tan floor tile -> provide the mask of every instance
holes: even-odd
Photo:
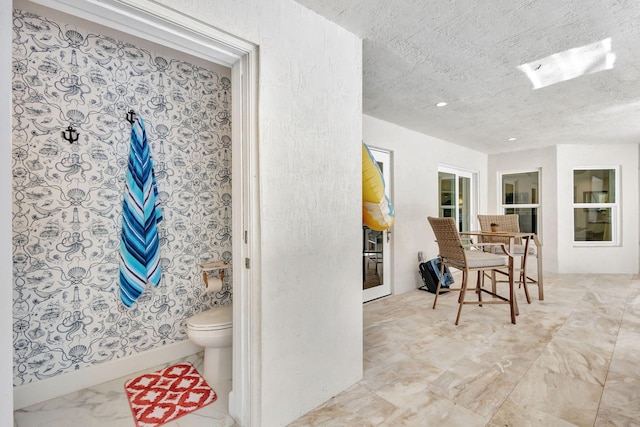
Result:
[[[426,392],[417,395],[404,406],[393,412],[381,425],[386,426],[405,426],[410,427],[427,426],[450,427],[480,427],[486,425],[487,418],[466,409],[442,397],[430,392]]]
[[[530,367],[539,356],[545,345],[535,341],[528,343],[518,342],[514,343],[506,341],[497,340],[489,343],[483,343],[475,347],[467,356],[470,360],[477,361],[481,361],[486,364],[494,366],[502,372],[508,372],[512,375],[523,375]]]
[[[604,385],[613,350],[613,346],[609,349],[603,350],[601,345],[595,345],[588,342],[579,341],[562,337],[556,337],[551,340],[533,366],[544,368],[549,371],[566,375],[596,384],[600,385]]]
[[[622,295],[618,294],[614,295],[604,293],[599,290],[595,290],[586,293],[583,299],[579,303],[577,307],[578,310],[585,309],[595,315],[597,315],[620,319],[622,316],[627,299],[627,291],[625,290]]]
[[[626,377],[628,376],[611,373],[607,381],[597,415],[595,426],[635,426],[640,425],[640,378]]]
[[[567,319],[565,323],[558,332],[557,336],[565,337],[576,340],[585,342],[598,343],[605,349],[613,349],[620,326],[620,317],[614,317],[594,315],[591,310],[581,308],[575,310]]]
[[[585,381],[566,375],[553,372],[541,367],[533,367],[528,371],[509,397],[518,406],[535,409],[546,413],[552,416],[580,426],[593,426],[603,388],[602,386]]]
[[[407,345],[403,348],[403,352],[415,359],[439,368],[443,371],[453,365],[469,351],[469,346],[468,342],[453,339],[448,336],[432,343]]]
[[[379,388],[374,393],[397,407],[401,406],[411,399],[417,394],[423,393],[426,387],[425,382],[422,378],[398,378],[394,381]]]
[[[630,316],[635,319],[640,319],[640,287],[632,289],[629,293],[629,296],[627,300],[627,303],[625,312],[625,316]]]
[[[640,379],[640,330],[631,330],[623,329],[620,333],[613,355],[611,365],[609,369],[610,377],[613,373],[614,375]]]
[[[395,365],[394,369],[379,374],[370,379],[368,378],[363,379],[362,383],[367,387],[372,389],[378,395],[397,406],[401,406],[416,395],[424,391],[429,383],[430,383],[442,373],[441,369],[422,361],[417,361],[407,356],[403,356],[407,359]],[[384,382],[379,381],[384,378]]]
[[[376,395],[360,384],[356,384],[294,422],[288,426],[294,427],[311,426],[370,426],[379,425],[386,418],[398,408]]]
[[[526,405],[519,406],[510,399],[507,399],[487,425],[487,427],[540,427],[544,426],[565,427],[572,427],[576,425]]]
[[[484,416],[489,417],[497,410],[514,388],[522,376],[521,372],[513,373],[510,368],[472,361],[467,359],[448,370],[427,386],[430,391],[447,399],[469,410]]]

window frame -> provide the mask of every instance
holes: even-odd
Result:
[[[541,168],[524,169],[499,171],[498,172],[497,183],[498,189],[497,194],[498,212],[505,215],[507,209],[527,209],[536,208],[536,235],[540,237],[542,233],[542,202],[543,196],[541,191],[542,185],[541,180],[542,176],[542,172]],[[537,173],[537,203],[516,203],[508,204],[504,203],[504,189],[503,176],[507,175],[522,174],[526,174],[529,173]]]
[[[575,166],[571,168],[572,190],[576,188],[575,179],[575,170],[614,170],[615,176],[614,178],[615,182],[614,186],[615,192],[615,202],[602,203],[598,202],[575,202],[574,197],[574,191],[571,192],[572,204],[572,243],[574,247],[609,247],[620,246],[621,238],[620,239],[621,221],[621,193],[620,189],[621,185],[620,165],[591,165],[587,166]],[[600,209],[611,208],[611,241],[575,241],[575,213],[576,209],[586,209]]]

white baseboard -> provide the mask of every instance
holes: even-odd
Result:
[[[128,376],[199,352],[202,348],[194,344],[189,340],[184,340],[179,342],[160,347],[120,359],[110,361],[53,377],[14,387],[13,392],[14,410],[19,409],[54,398],[122,377]]]

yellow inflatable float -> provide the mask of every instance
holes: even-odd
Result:
[[[377,231],[383,231],[388,229],[393,225],[395,213],[393,207],[385,193],[385,185],[382,173],[379,168],[377,162],[367,147],[363,142],[362,147],[362,181],[363,187],[362,191],[363,197],[363,223],[370,228]]]

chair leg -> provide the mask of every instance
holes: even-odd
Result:
[[[459,308],[457,314],[456,320],[455,321],[455,325],[458,325],[459,320],[461,313],[462,307],[464,304],[464,300],[466,292],[468,275],[466,269],[463,273],[463,280],[460,293],[459,300]]]
[[[463,270],[462,273],[462,283],[466,283],[467,279],[467,274],[466,270]],[[462,296],[462,292],[459,293],[458,301],[459,303],[463,300]]]
[[[529,304],[531,303],[531,298],[529,294],[527,285],[526,280],[527,282],[526,265],[526,260],[529,254],[529,250],[530,238],[526,238],[524,252],[521,258],[520,279],[521,283],[524,288],[526,297]]]
[[[481,281],[483,281],[484,271],[480,270],[477,273],[476,291],[478,295],[479,306],[481,307],[483,306],[482,302],[482,298]]]
[[[521,267],[519,280],[522,285],[524,288],[526,298],[528,303],[531,304],[531,299],[526,281],[527,280],[526,271],[526,260],[524,255],[521,259]]]
[[[432,308],[435,309],[437,301],[441,287],[442,282],[444,273],[444,263],[441,262],[440,269],[440,275],[435,293],[434,303],[433,304]]]
[[[493,270],[491,271],[492,289],[492,293],[495,294],[497,293],[496,284],[496,274],[495,270]]]
[[[434,300],[432,308],[435,309],[436,307],[437,301],[440,291],[442,279],[440,278],[438,282],[437,288],[436,288]]]

